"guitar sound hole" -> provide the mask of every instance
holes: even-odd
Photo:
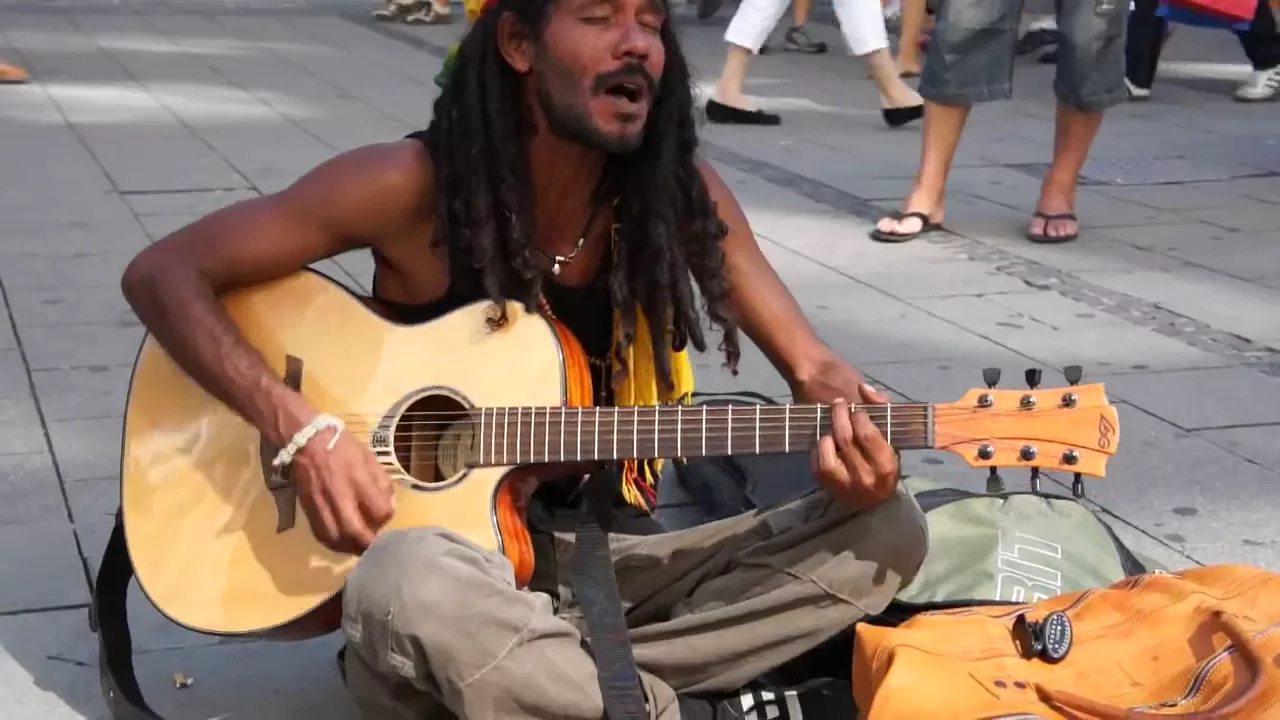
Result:
[[[465,471],[475,437],[475,428],[469,409],[459,399],[443,393],[429,393],[411,402],[396,422],[392,438],[395,456],[402,469],[420,484],[429,486],[449,483],[459,478]]]

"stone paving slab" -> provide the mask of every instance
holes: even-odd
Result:
[[[907,189],[919,151],[918,130],[884,130],[862,64],[835,52],[825,56],[774,55],[754,60],[750,90],[787,115],[780,129],[705,127],[703,148],[738,196],[766,254],[824,337],[895,398],[946,402],[981,383],[981,367],[1004,368],[1002,387],[1020,387],[1023,368],[1043,367],[1045,385],[1062,384],[1059,366],[1084,362],[1087,381],[1104,381],[1119,404],[1124,441],[1105,478],[1090,483],[1091,498],[1127,544],[1169,567],[1230,560],[1280,568],[1273,528],[1280,477],[1274,386],[1280,376],[1280,280],[1272,252],[1280,227],[1280,176],[1154,185],[1093,185],[1081,191],[1082,239],[1068,246],[1035,246],[1021,239],[1051,135],[1047,68],[1020,65],[1014,101],[976,109],[957,160],[944,233],[927,242],[880,246],[865,239],[872,220]],[[338,0],[46,0],[0,0],[0,54],[30,66],[40,82],[0,94],[0,298],[9,322],[0,323],[0,686],[15,718],[102,717],[92,636],[84,623],[88,573],[96,569],[118,498],[119,437],[127,380],[142,331],[119,297],[119,272],[139,248],[212,210],[283,186],[339,150],[402,135],[428,121],[439,59],[458,28],[409,28],[366,23],[367,3]],[[144,687],[166,717],[355,717],[332,666],[336,637],[305,644],[227,643],[174,628],[134,590],[130,602]],[[1272,166],[1271,109],[1229,103],[1230,81],[1201,81],[1195,69],[1213,61],[1228,78],[1244,77],[1226,33],[1186,32],[1169,47],[1175,67],[1153,103],[1118,108],[1105,123],[1096,157],[1182,159],[1181,171],[1202,173],[1211,163]],[[784,400],[790,390],[755,347],[745,342],[739,376],[726,373],[715,350],[695,357],[701,390],[754,389]],[[685,18],[680,25],[703,92],[722,62],[722,21],[699,25]],[[945,452],[907,453],[904,468],[979,490],[987,475]],[[373,265],[365,252],[316,264],[342,284],[367,291]],[[1045,473],[1045,487],[1065,493],[1071,478]],[[189,689],[173,689],[174,671],[196,678]],[[1022,471],[1005,475],[1010,488],[1026,487]],[[816,28],[830,43],[834,28]]]

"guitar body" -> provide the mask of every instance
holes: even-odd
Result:
[[[512,467],[461,468],[436,448],[450,438],[448,419],[470,407],[589,405],[591,380],[581,348],[563,327],[511,303],[508,323],[492,330],[488,322],[497,309],[487,301],[467,306],[430,323],[413,326],[391,324],[342,287],[322,275],[309,271],[226,296],[224,305],[243,335],[285,381],[297,387],[315,408],[343,419],[348,432],[369,443],[396,483],[395,515],[386,529],[443,525],[511,558],[520,583],[532,573],[532,550],[514,490]],[[172,621],[200,633],[298,638],[323,634],[337,629],[343,581],[357,558],[327,550],[315,539],[290,485],[269,467],[278,448],[266,447],[258,431],[201,389],[149,335],[140,350],[130,387],[123,437],[121,502],[127,543],[140,587],[152,603]]]

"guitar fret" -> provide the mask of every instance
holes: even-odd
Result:
[[[521,419],[522,415],[522,409],[517,406],[516,410],[517,415],[516,422],[515,456],[515,463],[521,463],[521,456],[520,454],[522,445],[521,441],[522,435],[522,423]]]
[[[814,438],[815,444],[821,439],[821,428],[823,409],[822,405],[815,405],[815,429]]]
[[[704,404],[702,407],[701,432],[701,454],[706,457],[707,451],[706,447],[707,429],[707,416],[708,406]]]
[[[503,419],[503,465],[508,465],[508,442],[509,420],[509,408],[504,408]]]
[[[559,459],[563,460],[565,456],[565,428],[566,424],[567,408],[561,407],[560,428],[560,440]]]
[[[727,412],[726,429],[727,440],[726,451],[726,455],[732,455],[732,442],[733,438],[732,423],[732,405],[727,405],[726,408]]]
[[[790,409],[790,404],[784,406],[784,453],[790,453],[789,439],[790,427],[789,413]]]
[[[638,443],[639,415],[639,406],[635,406],[633,409],[633,422],[632,433],[633,437],[632,444],[632,455],[637,457],[640,453]]]
[[[760,454],[760,418],[761,406],[757,404],[755,412],[755,454]]]
[[[654,458],[662,456],[659,449],[659,418],[658,407],[654,405]]]
[[[886,410],[885,426],[886,440],[891,446],[893,441],[892,436],[892,421],[891,417],[892,411],[892,404],[890,404],[885,406]]]
[[[594,439],[594,447],[593,460],[600,460],[600,455],[599,447],[600,441],[599,436],[600,414],[600,409],[595,407],[594,414],[594,427],[593,431]]]
[[[618,425],[619,410],[616,406],[613,410],[613,457],[618,458]]]
[[[576,459],[581,462],[582,459],[581,440],[582,420],[583,408],[579,406],[577,414],[576,451]]]
[[[484,463],[484,409],[480,408],[479,428],[478,432],[479,450],[479,462],[482,466]]]
[[[682,429],[681,425],[682,409],[681,411],[682,405],[676,405],[676,457],[683,457],[682,448]]]

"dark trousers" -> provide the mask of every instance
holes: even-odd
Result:
[[[1139,87],[1150,88],[1154,82],[1162,46],[1167,32],[1168,24],[1165,19],[1156,15],[1160,0],[1135,0],[1135,6],[1128,19],[1128,36],[1126,46],[1126,74],[1130,82]],[[1274,15],[1266,0],[1260,0],[1249,29],[1237,32],[1240,43],[1254,70],[1267,70],[1280,66],[1280,37]]]

